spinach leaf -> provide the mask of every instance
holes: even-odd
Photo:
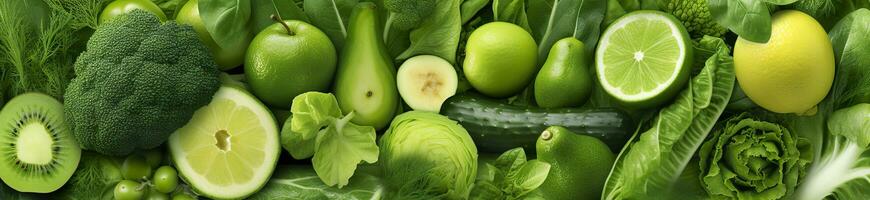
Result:
[[[316,173],[312,170],[310,166],[296,165],[288,165],[286,166],[277,166],[276,171],[272,177],[260,191],[248,198],[252,200],[291,199],[322,200],[340,199],[347,200],[372,200],[383,199],[385,190],[380,178],[374,172],[378,169],[375,167],[364,166],[357,175],[350,179],[347,187],[339,188],[331,187],[324,184],[319,179]]]
[[[460,10],[461,0],[445,0],[439,2],[431,15],[427,18],[417,27],[411,30],[408,38],[409,42],[409,46],[396,57],[396,60],[403,60],[418,55],[434,55],[443,58],[452,64],[456,64],[456,54],[461,32],[461,21]]]
[[[492,6],[493,13],[495,21],[501,21],[515,24],[523,28],[527,31],[531,33],[525,9],[525,0],[494,0]]]
[[[708,59],[700,73],[690,80],[687,88],[680,92],[671,105],[661,109],[658,114],[651,122],[650,128],[642,133],[640,128],[632,138],[627,146],[622,150],[606,183],[602,199],[642,199],[652,197],[661,197],[669,194],[694,156],[696,151],[708,134],[728,103],[735,81],[732,57],[728,54],[729,50],[724,41],[719,38],[703,37],[699,45],[708,47],[713,46],[720,50]]]
[[[362,162],[373,163],[377,161],[379,151],[375,141],[375,129],[370,126],[359,126],[349,121],[356,115],[352,112],[345,116],[341,115],[338,102],[332,94],[316,92],[308,92],[295,97],[291,109],[293,116],[289,118],[281,132],[281,144],[295,159],[303,159],[313,156],[312,162],[315,172],[326,185],[332,186],[336,185],[340,188],[346,186],[356,170],[358,164]]]
[[[248,28],[248,23],[251,17],[251,1],[247,0],[200,0],[198,4],[200,15],[203,21],[204,26],[218,45],[220,47],[224,49],[246,49],[248,44],[252,38],[253,33]]]
[[[304,1],[304,9],[313,24],[329,36],[336,48],[338,50],[342,49],[347,33],[347,23],[354,6],[360,1],[358,0],[315,0],[313,1]]]
[[[480,200],[489,199],[521,199],[531,197],[530,193],[536,190],[539,186],[543,184],[549,173],[551,165],[545,162],[536,160],[527,160],[523,148],[518,147],[505,152],[494,161],[490,163],[485,163],[484,167],[479,171],[477,179],[471,194],[470,199]]]
[[[246,49],[251,39],[264,28],[274,23],[270,17],[273,14],[280,16],[283,20],[296,20],[307,21],[307,18],[298,7],[293,0],[199,0],[198,4],[201,18],[205,27],[219,47],[226,49]]]
[[[734,32],[744,39],[755,42],[764,43],[768,41],[771,33],[771,16],[768,7],[761,0],[710,0],[709,5],[712,15],[716,22]]]
[[[529,0],[529,6],[528,17],[533,36],[538,44],[538,49],[539,65],[544,62],[553,44],[558,40],[567,37],[574,37],[583,42],[586,46],[587,56],[590,56],[596,46],[600,32],[600,27],[607,9],[606,1],[594,0]]]
[[[462,24],[465,24],[469,22],[479,11],[485,7],[490,3],[490,0],[464,0],[460,6],[460,15],[462,20]]]

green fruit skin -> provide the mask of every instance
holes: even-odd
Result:
[[[161,193],[168,193],[172,192],[177,188],[178,184],[178,178],[177,171],[173,168],[169,166],[163,166],[158,168],[154,174],[153,180],[154,184],[154,189]]]
[[[342,111],[346,114],[354,110],[355,116],[351,121],[359,125],[372,126],[376,129],[380,130],[387,126],[393,117],[399,102],[399,97],[396,82],[396,71],[392,61],[389,57],[381,37],[376,28],[377,22],[377,14],[373,3],[360,3],[354,9],[349,22],[349,28],[347,40],[341,54],[335,86],[335,93]]]
[[[559,40],[555,43],[550,51],[547,59],[536,77],[534,85],[534,93],[535,99],[540,107],[549,108],[572,107],[580,106],[587,101],[593,89],[593,84],[586,52],[585,51],[585,45],[580,41],[572,37]]]
[[[466,45],[466,56],[463,62],[463,71],[470,84],[478,91],[490,97],[501,98],[511,96],[525,89],[534,77],[537,70],[537,46],[531,35],[519,26],[504,22],[491,22],[480,27],[471,34]],[[502,46],[510,46],[510,49],[503,49]],[[506,45],[501,43],[511,43]]]
[[[157,191],[152,189],[153,190],[149,190],[148,193],[144,199],[147,200],[169,200],[170,198],[170,196],[168,194]]]
[[[176,17],[176,21],[181,24],[186,24],[191,25],[203,43],[207,46],[215,60],[221,70],[228,70],[239,66],[244,62],[245,50],[243,49],[225,49],[220,47],[213,39],[205,27],[198,9],[198,0],[191,0],[186,2],[178,12]]]
[[[551,137],[546,138],[547,133],[542,134],[536,143],[537,159],[551,164],[551,169],[544,183],[538,188],[546,199],[550,200],[569,199],[574,200],[599,199],[606,179],[615,160],[615,156],[603,142],[593,137],[573,133],[562,127],[555,126],[547,128],[544,132],[549,132]]]
[[[327,35],[312,25],[301,21],[293,20],[284,20],[290,31],[280,23],[274,23],[263,30],[252,40],[246,55],[244,71],[254,94],[268,105],[274,107],[289,109],[294,97],[305,92],[314,91],[327,91],[332,83],[335,74],[337,60],[336,51],[331,41]]]
[[[152,172],[152,169],[143,156],[134,154],[127,157],[123,163],[121,167],[121,171],[124,179],[129,180],[141,180],[139,179],[150,177]]]
[[[103,10],[99,17],[99,23],[101,24],[107,22],[115,17],[125,14],[135,9],[139,9],[147,11],[152,13],[156,15],[161,22],[167,21],[167,18],[161,9],[153,2],[149,0],[117,0],[108,4]]]
[[[137,182],[129,180],[121,180],[116,186],[113,192],[114,199],[119,200],[138,200],[142,198],[145,194],[145,190],[137,190],[142,185]]]

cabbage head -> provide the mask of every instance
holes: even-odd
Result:
[[[477,172],[477,150],[468,132],[456,122],[436,113],[417,111],[412,111],[400,115],[395,118],[380,141],[380,159],[387,185],[395,193],[387,195],[392,199],[467,199]]]
[[[807,139],[799,138],[792,134],[784,127],[778,124],[754,119],[749,114],[745,113],[729,119],[719,126],[719,129],[711,133],[712,137],[703,143],[699,152],[701,176],[701,181],[704,187],[714,199],[783,199],[794,193],[795,188],[806,173],[808,165],[812,160],[812,147]]]

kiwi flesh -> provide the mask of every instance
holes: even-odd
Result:
[[[45,193],[53,192],[63,186],[70,178],[78,166],[82,151],[70,133],[70,129],[64,118],[63,105],[57,100],[50,96],[39,93],[26,93],[15,97],[7,103],[0,113],[0,178],[8,186],[20,192]]]

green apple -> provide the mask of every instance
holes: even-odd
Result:
[[[241,65],[244,61],[245,49],[225,49],[220,47],[214,40],[206,29],[199,12],[198,5],[198,0],[191,0],[186,2],[178,12],[177,14],[176,21],[181,24],[186,24],[191,25],[198,35],[201,41],[208,47],[220,69],[223,70],[229,70]]]
[[[326,34],[312,25],[301,21],[293,20],[279,20],[277,16],[272,17],[279,22],[267,27],[255,36],[247,50],[244,69],[247,80],[255,95],[272,107],[289,108],[294,97],[307,91],[327,91],[332,82],[336,69],[337,58],[335,48]]]
[[[156,15],[160,20],[162,22],[167,20],[167,18],[161,9],[153,2],[149,0],[115,0],[107,5],[103,10],[99,17],[99,23],[101,24],[106,22],[112,19],[117,16],[127,13],[133,10],[138,9],[144,10],[152,13]]]

